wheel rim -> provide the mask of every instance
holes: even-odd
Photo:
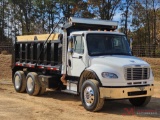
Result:
[[[21,81],[19,76],[17,75],[16,74],[15,81],[15,88],[18,89],[19,89],[21,85]]]
[[[27,82],[27,88],[30,93],[32,91],[34,87],[34,83],[32,78],[30,77],[28,77]]]
[[[92,87],[89,86],[85,88],[84,93],[84,99],[87,106],[91,106],[93,104],[94,100],[94,89],[93,91]]]

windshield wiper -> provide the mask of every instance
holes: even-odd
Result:
[[[113,55],[121,55],[132,56],[131,54],[127,53],[113,53]]]
[[[120,55],[133,56],[131,54],[127,53],[98,53],[96,54],[89,54],[92,56],[96,56],[109,55],[109,56],[116,55]]]

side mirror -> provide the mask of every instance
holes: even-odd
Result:
[[[73,49],[73,38],[74,40],[73,36],[69,36],[68,39],[68,52],[72,54],[74,50]]]
[[[134,55],[133,51],[132,50],[131,53],[133,57]]]
[[[60,40],[61,45],[63,42],[63,34],[59,34],[58,36],[58,40]]]
[[[73,48],[68,48],[68,52],[72,54],[73,52]]]
[[[71,41],[73,44],[73,36],[69,36],[68,39],[69,44]]]

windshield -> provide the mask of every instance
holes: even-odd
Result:
[[[105,55],[131,55],[131,51],[129,47],[128,42],[125,36],[123,35],[107,34],[89,34],[87,35],[87,39],[88,51],[90,56]]]

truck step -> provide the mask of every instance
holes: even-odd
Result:
[[[77,87],[78,81],[76,81],[68,80],[67,83],[67,90],[72,91],[77,91]]]
[[[75,91],[67,90],[61,90],[61,92],[73,94],[77,95],[79,94]]]

